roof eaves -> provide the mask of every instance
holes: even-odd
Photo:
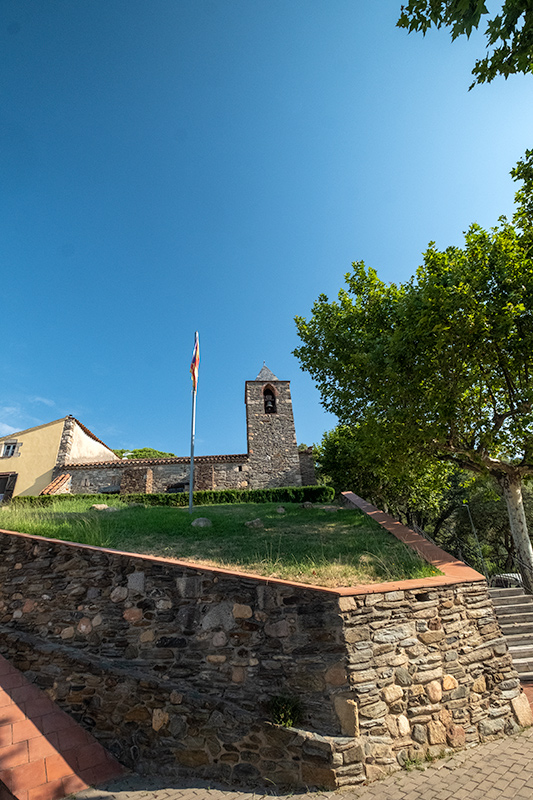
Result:
[[[68,463],[68,469],[80,469],[98,467],[115,468],[119,468],[131,466],[151,466],[175,464],[187,464],[191,461],[189,457],[175,457],[166,459],[121,459],[113,461],[104,461],[85,463]],[[232,454],[228,455],[206,456],[195,456],[195,463],[231,463],[247,461],[249,457],[248,454]]]
[[[67,417],[63,417],[53,421],[22,430],[13,432],[0,437],[0,441],[9,440],[14,438],[20,435],[28,433],[60,422],[64,422]]]

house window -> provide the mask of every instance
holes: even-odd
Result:
[[[5,442],[3,446],[2,457],[6,458],[15,456],[20,454],[18,453],[21,443],[19,443],[15,442]]]

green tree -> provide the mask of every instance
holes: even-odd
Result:
[[[510,173],[514,180],[522,182],[522,185],[515,194],[515,200],[517,207],[513,217],[513,222],[520,232],[521,243],[528,255],[533,256],[533,150],[526,150],[524,158],[519,160]]]
[[[127,454],[127,459],[147,459],[172,458],[176,456],[173,453],[156,450],[152,448],[140,448],[129,451],[131,450],[123,449],[114,449],[113,452],[122,459]]]
[[[452,513],[445,521],[436,538],[439,545],[481,571],[488,570],[489,574],[515,572],[513,540],[510,533],[509,522],[506,506],[501,494],[490,477],[480,475],[470,482],[454,506]],[[531,494],[524,484],[524,501],[528,500]]]
[[[319,297],[310,320],[295,319],[302,344],[294,353],[316,381],[325,407],[337,415],[342,424],[388,424],[394,426],[397,452],[411,451],[453,463],[459,468],[493,477],[505,497],[516,554],[523,565],[528,588],[533,591],[533,553],[522,502],[522,478],[533,474],[533,383],[531,357],[533,350],[533,263],[528,254],[528,245],[514,227],[504,219],[489,232],[473,224],[466,234],[464,247],[450,247],[441,252],[431,243],[414,278],[404,284],[385,284],[360,261],[346,277],[347,288],[340,291],[338,301],[330,302],[324,294]]]
[[[498,4],[497,13],[488,18],[485,33],[489,52],[484,58],[477,60],[472,71],[475,79],[470,88],[479,83],[490,82],[498,75],[507,76],[518,73],[531,73],[533,69],[533,5],[525,0],[504,0]],[[469,37],[473,30],[478,28],[483,20],[489,13],[485,0],[409,0],[401,8],[401,12],[397,25],[410,31],[419,31],[425,34],[430,27],[448,27],[451,31],[452,41],[463,34]]]
[[[447,515],[443,513],[449,489],[450,465],[404,450],[397,452],[397,436],[392,425],[377,424],[368,421],[353,425],[339,425],[331,431],[325,433],[320,444],[314,447],[318,477],[334,486],[337,492],[351,490],[410,525],[415,524],[421,527],[431,526],[433,530],[438,518],[440,527]],[[376,447],[377,439],[381,445]]]

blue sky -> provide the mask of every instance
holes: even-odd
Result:
[[[363,260],[386,281],[404,281],[413,274],[430,239],[440,247],[461,243],[462,233],[473,220],[487,227],[512,210],[515,187],[508,172],[533,141],[533,78],[518,76],[468,91],[474,59],[485,50],[482,36],[452,43],[444,30],[422,37],[395,28],[401,0],[127,0],[4,0],[0,6],[0,247],[2,258],[2,357],[0,361],[0,435],[73,414],[112,447],[153,447],[185,455],[189,450],[191,387],[189,367],[195,329],[201,334],[196,453],[205,455],[246,451],[244,380],[255,378],[263,363],[291,383],[298,442],[315,443],[336,421],[321,409],[318,393],[291,353],[298,344],[293,317],[307,314],[320,292],[335,296],[352,261]]]

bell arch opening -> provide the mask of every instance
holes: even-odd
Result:
[[[264,408],[265,414],[277,414],[277,404],[275,390],[270,386],[268,385],[264,387],[263,392]]]

